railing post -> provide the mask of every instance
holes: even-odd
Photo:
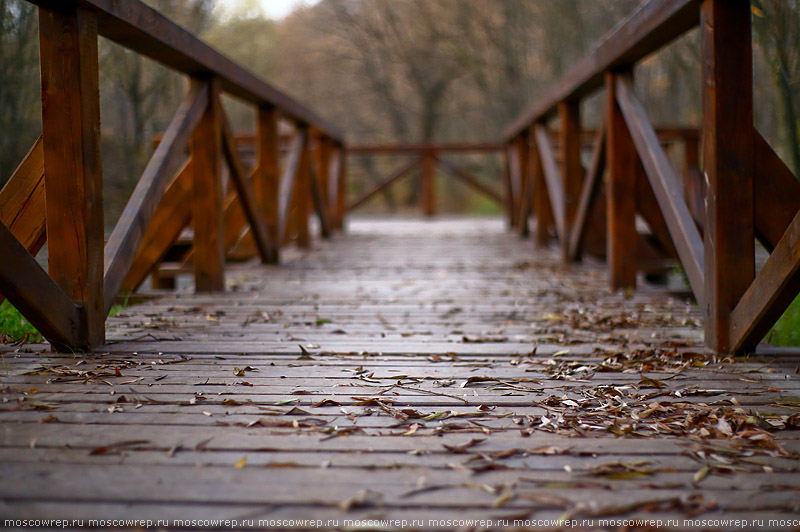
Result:
[[[526,237],[529,235],[529,212],[531,188],[529,159],[530,147],[530,130],[525,130],[517,137],[515,149],[517,150],[517,157],[519,169],[519,195],[516,207],[517,211],[517,228],[521,236]]]
[[[309,225],[309,219],[311,211],[311,186],[310,182],[311,176],[311,156],[309,130],[308,125],[298,125],[298,129],[304,129],[306,141],[303,145],[301,154],[293,199],[294,206],[292,226],[296,231],[298,247],[308,249],[311,247],[311,239]]]
[[[610,272],[610,286],[612,290],[633,288],[636,284],[638,237],[635,225],[636,203],[636,185],[640,166],[636,149],[616,99],[616,77],[631,74],[610,72],[606,74],[607,107],[608,117],[607,166],[608,170],[607,191],[607,259]]]
[[[280,258],[280,246],[282,239],[278,232],[278,195],[280,175],[279,164],[278,112],[274,106],[259,106],[257,120],[257,169],[253,185],[256,198],[261,208],[273,246],[273,251],[270,262],[279,264]]]
[[[338,230],[344,230],[344,219],[346,215],[346,198],[347,176],[347,152],[345,146],[340,145],[337,149],[338,153],[337,175],[335,176],[336,182],[335,213],[333,227]]]
[[[562,258],[565,262],[570,261],[569,252],[569,241],[575,221],[577,209],[580,198],[584,176],[584,170],[581,160],[581,140],[580,101],[563,101],[558,104],[558,112],[561,124],[560,135],[560,146],[562,166],[562,176],[564,208],[564,237],[561,243],[562,253]]]
[[[48,267],[50,276],[80,308],[80,326],[76,345],[54,347],[81,350],[89,350],[104,343],[105,306],[103,292],[103,265],[104,229],[102,194],[102,172],[100,150],[100,127],[97,17],[89,12],[69,5],[58,9],[40,8],[39,26],[41,69],[42,120],[46,200],[46,222],[48,241]]]
[[[703,105],[703,158],[706,193],[705,258],[705,344],[718,352],[728,352],[731,346],[729,341],[730,313],[755,277],[754,253],[753,153],[754,137],[752,94],[751,8],[749,0],[704,0],[701,10],[701,34]]]
[[[436,158],[432,152],[427,152],[422,156],[421,173],[421,186],[422,208],[424,216],[434,216],[436,211],[435,188]]]
[[[221,175],[222,149],[221,145],[220,88],[219,80],[215,78],[208,79],[192,79],[192,83],[209,83],[209,101],[205,112],[194,132],[190,143],[192,158],[192,182],[193,265],[195,280],[195,288],[197,292],[224,291],[224,263],[225,259],[223,217],[223,192]]]
[[[509,143],[503,145],[503,153],[502,157],[504,184],[505,186],[505,202],[506,216],[509,230],[514,229],[514,220],[515,216],[514,211],[515,203],[514,192],[512,183],[511,168],[511,159],[509,154],[509,150],[512,149],[511,144]]]

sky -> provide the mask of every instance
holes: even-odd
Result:
[[[271,18],[278,19],[285,17],[295,6],[302,4],[311,4],[315,3],[314,1],[292,0],[218,0],[218,3],[226,9],[234,9],[240,6],[252,3],[260,5],[266,15]]]

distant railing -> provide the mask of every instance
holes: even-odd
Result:
[[[237,241],[245,224],[263,263],[278,263],[280,245],[288,227],[294,226],[300,244],[308,243],[308,219],[313,201],[325,236],[342,224],[343,210],[329,199],[338,197],[344,171],[344,142],[342,133],[297,102],[228,59],[207,44],[139,0],[29,0],[39,6],[39,21],[43,133],[0,193],[0,291],[58,350],[89,350],[104,343],[104,322],[121,288],[132,290],[156,267],[185,227],[192,226],[191,261],[197,292],[224,290],[225,255],[235,235]],[[114,230],[104,247],[97,40],[99,35],[190,76],[189,89],[145,169]],[[219,100],[223,91],[257,107],[256,167],[248,173],[239,156],[235,140]],[[280,169],[278,118],[291,122],[295,131],[285,163]],[[33,257],[47,241],[49,276]],[[232,186],[226,194],[222,186],[222,162],[227,165]]]
[[[740,352],[752,350],[800,291],[800,183],[754,127],[753,120],[751,17],[750,0],[651,0],[643,4],[605,38],[534,106],[523,113],[505,132],[509,159],[506,184],[511,196],[509,219],[511,226],[524,233],[532,210],[537,219],[537,240],[544,244],[553,225],[566,261],[579,260],[590,231],[605,227],[599,236],[605,242],[612,290],[635,287],[641,238],[636,229],[636,213],[646,220],[664,253],[676,255],[705,314],[705,343],[718,352]],[[702,140],[702,172],[691,168],[699,158],[696,142],[688,142],[683,180],[671,163],[634,89],[632,75],[635,64],[699,24],[701,35],[703,114],[700,136]],[[585,170],[581,162],[580,101],[605,85],[607,97],[604,125],[596,135],[590,167]],[[558,163],[545,124],[556,115],[560,119]],[[771,253],[763,268],[755,275],[755,239]]]
[[[436,212],[436,185],[437,169],[442,168],[448,175],[465,184],[473,190],[503,207],[504,201],[502,193],[483,183],[474,175],[449,159],[444,158],[444,153],[457,154],[495,153],[502,154],[504,149],[503,144],[399,144],[395,145],[376,145],[350,146],[347,151],[348,157],[389,155],[412,156],[411,160],[390,173],[388,177],[350,202],[346,207],[347,213],[362,206],[379,193],[396,184],[406,177],[412,175],[415,170],[420,169],[420,200],[422,213],[426,216],[433,216]]]

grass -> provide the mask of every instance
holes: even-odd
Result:
[[[9,301],[5,300],[0,305],[0,339],[4,342],[16,343],[23,342],[39,342],[43,341],[43,337],[22,315]]]
[[[0,305],[0,343],[35,343],[44,341],[43,337],[34,326],[29,323],[24,317],[8,300],[4,300]],[[114,305],[109,312],[109,316],[116,316],[122,312],[128,305],[128,295],[125,294],[122,305]]]
[[[797,297],[792,303],[766,336],[766,340],[770,343],[777,346],[800,346],[800,297]]]

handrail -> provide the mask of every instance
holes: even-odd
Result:
[[[27,0],[36,5],[53,9],[63,9],[71,5],[96,13],[99,34],[125,47],[191,76],[213,76],[219,78],[223,91],[258,105],[267,105],[276,107],[288,118],[316,129],[341,144],[345,144],[343,132],[319,117],[311,110],[288,95],[260,79],[247,69],[236,63],[192,33],[156,10],[139,0]]]
[[[520,114],[503,132],[507,140],[519,134],[532,122],[542,120],[553,114],[559,102],[578,99],[602,87],[605,72],[620,67],[630,66],[674,40],[698,25],[700,0],[653,0],[640,4],[631,15],[614,27],[590,52],[541,98],[533,105]]]
[[[191,262],[197,292],[225,290],[225,263],[234,246],[253,247],[248,256],[258,255],[263,263],[278,263],[280,246],[294,237],[302,248],[310,246],[309,218],[312,204],[321,222],[323,239],[342,227],[344,179],[344,134],[301,104],[262,80],[140,0],[28,0],[38,6],[42,104],[42,136],[0,192],[0,243],[8,256],[0,272],[0,291],[58,350],[90,350],[105,343],[105,320],[120,290],[133,291],[152,272],[157,289],[166,286],[158,268],[190,222],[193,246],[182,254],[182,267]],[[106,244],[103,236],[102,176],[98,39],[101,35],[189,76],[189,88],[140,178]],[[254,137],[256,158],[253,168],[245,168],[220,99],[224,91],[256,106],[258,129]],[[278,119],[290,121],[301,140],[297,166],[289,165],[280,183]],[[48,271],[35,267],[34,253],[48,240]],[[231,187],[224,191],[223,164],[229,169]]]
[[[635,288],[640,254],[681,261],[694,296],[705,312],[705,344],[713,350],[738,353],[753,349],[800,290],[800,183],[756,130],[753,122],[751,9],[749,0],[647,0],[604,38],[573,69],[505,129],[509,225],[526,237],[531,209],[537,217],[536,244],[548,244],[554,227],[565,261],[578,261],[583,250],[607,259],[611,290]],[[686,128],[672,129],[670,138],[657,133],[634,89],[632,72],[638,62],[699,24],[700,30],[703,102],[701,136]],[[582,158],[585,131],[580,130],[580,100],[604,86],[606,90],[605,120],[601,131],[596,133],[591,166],[585,179]],[[675,169],[667,153],[668,140],[684,143],[684,171]],[[755,272],[754,242],[757,238],[771,254],[761,271]],[[557,148],[553,149],[552,135],[546,124],[557,113],[560,123]],[[637,213],[650,229],[649,236],[637,232]],[[700,166],[700,139],[702,143],[702,170]]]

